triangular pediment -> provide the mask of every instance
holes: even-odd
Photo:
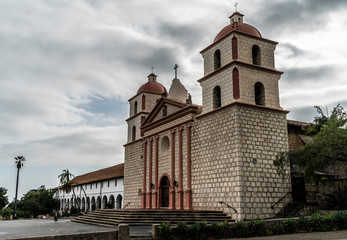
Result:
[[[162,97],[157,103],[146,119],[141,126],[145,126],[154,122],[160,121],[162,119],[167,118],[174,115],[179,112],[183,109],[188,107],[192,105],[191,104],[187,104],[176,100],[174,99],[166,98]]]

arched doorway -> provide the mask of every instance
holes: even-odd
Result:
[[[84,197],[82,199],[82,209],[81,207],[82,212],[85,212],[86,210],[86,201]]]
[[[101,207],[101,198],[99,195],[97,198],[97,209],[100,209]]]
[[[109,205],[111,209],[114,209],[115,207],[115,200],[113,195],[111,195],[109,199]]]
[[[102,202],[102,209],[103,209],[107,208],[107,198],[108,197],[104,196]]]
[[[91,207],[90,204],[90,199],[91,198],[87,197],[87,207],[86,211],[89,212]]]
[[[122,197],[120,194],[117,196],[116,203],[116,209],[121,209],[122,207]]]
[[[96,208],[95,198],[93,195],[91,202],[92,208],[91,206],[93,212]]]
[[[169,194],[170,182],[167,176],[163,176],[160,183],[160,207],[169,207]]]

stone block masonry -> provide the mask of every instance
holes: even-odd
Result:
[[[235,216],[236,220],[249,219],[262,219],[272,217],[274,213],[270,206],[290,190],[290,182],[289,178],[283,182],[281,177],[277,175],[273,162],[278,152],[288,150],[288,144],[286,118],[286,112],[241,104],[235,103],[208,114],[202,115],[193,123],[192,142],[192,173],[193,209],[223,210],[229,212],[228,208],[223,208],[218,202],[223,201],[236,208],[238,212]]]

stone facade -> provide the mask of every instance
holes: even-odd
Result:
[[[163,91],[161,100],[153,99],[153,105],[146,106],[145,120],[140,121],[141,136],[125,145],[125,194],[124,202],[131,202],[131,207],[152,208],[222,210],[231,213],[223,202],[235,208],[236,212],[231,215],[235,219],[262,219],[271,217],[280,209],[272,210],[270,206],[289,192],[291,188],[290,178],[283,180],[278,176],[273,162],[279,152],[288,150],[287,112],[280,107],[279,100],[278,81],[282,73],[276,70],[274,64],[274,50],[277,43],[261,37],[260,33],[253,27],[243,23],[242,14],[234,13],[232,20],[239,19],[239,23],[233,23],[227,27],[229,32],[221,31],[217,36],[215,42],[201,52],[204,59],[204,76],[198,81],[202,88],[202,107],[190,103],[187,91],[178,79],[174,79],[167,99]],[[128,121],[129,129],[138,123],[130,117]],[[128,101],[132,105],[138,97],[137,95]],[[285,199],[277,206],[283,206],[290,199]],[[134,112],[130,108],[130,116]]]

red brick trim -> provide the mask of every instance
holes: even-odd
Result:
[[[238,58],[238,44],[237,40],[238,41],[236,37],[234,36],[232,39],[232,58],[233,60],[237,60]]]
[[[237,100],[240,98],[239,83],[239,70],[235,67],[233,70],[232,74],[233,82],[233,97],[236,101]]]
[[[174,183],[175,179],[175,133],[176,133],[175,129],[172,129],[170,134],[171,136],[171,172],[172,184],[170,184],[169,199],[169,209],[174,210],[175,208],[175,187],[173,183]]]
[[[158,186],[159,182],[158,181],[158,173],[159,165],[158,167],[159,153],[159,135],[158,135],[156,136],[155,137],[155,180],[154,185],[153,202],[153,206],[155,209],[159,208],[158,201]]]
[[[185,191],[185,200],[186,198],[185,205],[185,210],[192,210],[192,198],[191,179],[191,127],[192,127],[191,123],[187,123],[186,125],[187,139],[187,187]]]

